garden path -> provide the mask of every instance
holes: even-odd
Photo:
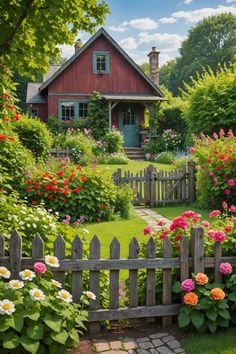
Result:
[[[166,218],[154,211],[148,208],[139,207],[135,207],[135,210],[139,217],[140,217],[147,222],[149,226],[155,227],[156,231],[159,227],[160,229],[162,228],[157,226],[157,224],[160,220],[164,220],[165,221],[167,226],[170,226],[171,222],[170,220]]]

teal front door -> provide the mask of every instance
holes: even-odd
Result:
[[[122,133],[123,133],[124,137],[124,147],[134,147],[138,146],[138,130],[137,117],[137,113],[135,109],[131,107],[124,107],[120,109],[119,114],[119,128]]]

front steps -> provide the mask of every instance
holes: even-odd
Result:
[[[134,147],[129,147],[128,149],[128,147],[124,149],[127,156],[130,160],[143,160],[145,159],[144,152],[142,148]]]

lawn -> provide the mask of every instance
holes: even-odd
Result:
[[[195,334],[187,336],[185,339],[181,340],[181,343],[187,354],[236,354],[236,342],[235,329],[229,329],[226,331],[220,332],[216,334],[209,334],[201,335]]]
[[[186,204],[175,206],[169,206],[153,208],[156,212],[169,219],[173,219],[178,216],[182,214],[183,212],[188,210],[192,210],[202,215],[202,220],[209,220],[209,211],[202,209],[199,208],[196,202],[191,204]]]

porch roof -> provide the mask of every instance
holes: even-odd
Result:
[[[108,101],[113,102],[135,102],[150,103],[160,101],[167,101],[167,99],[166,98],[152,95],[148,95],[128,94],[105,94],[101,95]]]

